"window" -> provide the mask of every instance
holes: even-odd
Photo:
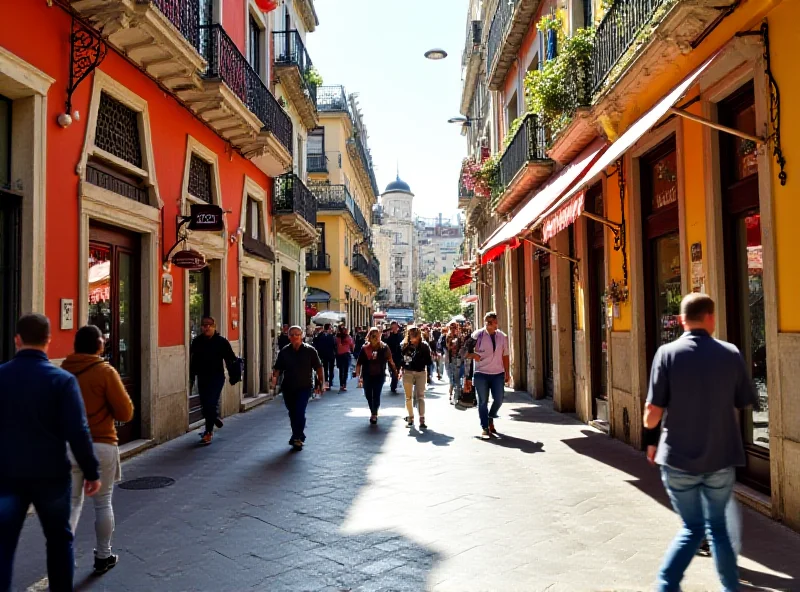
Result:
[[[142,157],[137,112],[103,92],[100,99],[95,136],[95,146],[139,168],[142,168]]]
[[[262,39],[262,29],[252,15],[249,15],[248,34],[249,39],[248,58],[248,62],[260,77],[262,73],[261,67],[262,63],[261,51]]]
[[[314,250],[318,253],[326,253],[325,244],[325,223],[319,223],[315,224],[318,231],[318,238],[317,243]]]
[[[200,200],[208,203],[212,203],[212,165],[204,160],[196,154],[192,154],[190,163],[189,172],[188,192],[194,197]]]
[[[506,110],[507,119],[506,124],[507,134],[510,129],[513,122],[517,119],[518,115],[518,111],[517,104],[518,100],[516,90],[511,99],[507,105]]]
[[[311,172],[323,172],[327,171],[324,144],[324,128],[318,127],[311,131],[308,137],[307,153],[308,170]]]
[[[443,266],[442,271],[442,273],[446,273],[447,271],[447,270],[446,266]]]
[[[247,201],[247,209],[246,232],[249,237],[260,242],[264,242],[263,231],[263,220],[262,207],[260,202],[248,196]]]

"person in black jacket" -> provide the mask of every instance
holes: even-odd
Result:
[[[401,346],[403,339],[403,335],[400,331],[399,323],[396,321],[391,321],[390,330],[388,336],[383,340],[390,349],[394,364],[397,368],[401,367],[402,361]],[[391,379],[390,390],[392,394],[397,394],[398,374],[393,374]]]
[[[333,379],[336,357],[336,353],[335,338],[332,332],[332,327],[330,323],[325,323],[324,330],[315,337],[312,345],[317,351],[323,366],[326,386],[326,390],[331,390],[331,384]]]
[[[12,569],[16,547],[29,505],[33,504],[46,540],[48,574],[50,590],[55,592],[72,591],[74,570],[73,534],[69,523],[71,504],[71,464],[67,455],[67,442],[84,476],[83,489],[87,496],[94,496],[101,487],[98,461],[95,456],[80,389],[76,377],[53,365],[47,355],[51,335],[49,319],[41,314],[27,314],[17,322],[15,340],[17,352],[13,359],[0,367],[0,497],[0,592],[11,590]]]
[[[193,386],[196,377],[202,408],[202,413],[205,420],[205,428],[201,435],[203,443],[210,444],[212,440],[214,427],[222,427],[223,423],[219,416],[219,405],[221,393],[225,382],[225,375],[224,370],[227,366],[231,384],[235,384],[241,380],[241,369],[238,358],[236,357],[228,340],[220,335],[216,330],[215,320],[209,316],[205,316],[201,322],[201,334],[194,338],[191,344],[190,353],[190,390]]]

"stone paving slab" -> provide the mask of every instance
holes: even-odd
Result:
[[[678,525],[654,470],[639,453],[566,415],[555,413],[547,402],[533,402],[526,394],[508,392],[498,425],[500,440],[480,441],[477,410],[458,411],[447,403],[447,385],[438,385],[427,393],[427,432],[405,429],[402,397],[385,393],[380,425],[370,427],[364,397],[352,384],[348,393],[329,393],[310,404],[306,450],[294,454],[287,448],[288,420],[281,399],[228,419],[210,447],[199,446],[196,432],[169,442],[124,463],[124,478],[167,476],[177,480],[172,487],[146,491],[115,490],[117,568],[98,579],[90,576],[93,543],[93,510],[88,503],[77,532],[78,590],[202,592],[233,591],[434,591],[438,592],[631,591],[650,590],[662,556]],[[764,589],[800,590],[800,535],[745,508],[745,542],[740,564],[742,578]],[[45,576],[43,540],[35,519],[28,519],[16,557],[15,589],[24,590]],[[711,559],[697,557],[683,582],[686,591],[719,590]]]

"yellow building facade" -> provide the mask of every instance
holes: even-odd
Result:
[[[331,310],[343,313],[349,327],[371,325],[375,296],[380,284],[380,268],[372,248],[371,226],[372,209],[377,200],[377,188],[370,154],[367,145],[367,134],[357,103],[341,86],[323,86],[318,89],[317,102],[321,125],[308,135],[308,165],[309,185],[317,200],[317,225],[319,236],[318,244],[306,255],[307,282],[309,289],[306,306],[313,306],[318,310]]]
[[[632,0],[616,0],[601,14],[596,4],[517,1],[514,6],[487,1],[473,18],[483,23],[483,58],[475,63],[492,97],[484,113],[469,111],[464,115],[492,121],[489,137],[473,139],[497,152],[499,185],[490,197],[459,196],[467,208],[480,269],[476,269],[482,311],[497,307],[511,333],[514,385],[539,397],[552,397],[555,409],[571,413],[638,449],[642,446],[642,418],[652,357],[657,347],[680,336],[678,308],[682,296],[693,291],[709,293],[717,302],[717,337],[736,343],[750,368],[762,409],[743,411],[740,417],[748,464],[738,470],[740,500],[800,530],[800,310],[797,306],[800,281],[800,240],[792,228],[800,209],[796,158],[800,153],[800,83],[792,63],[800,4],[793,0],[714,3],[665,0],[631,12]],[[576,100],[564,108],[558,128],[550,128],[541,113],[527,114],[531,89],[523,87],[517,68],[530,72],[543,60],[568,59],[552,49],[587,27],[593,30],[591,59],[577,79],[564,78]],[[547,15],[559,17],[553,33],[538,25]],[[492,22],[507,23],[505,31],[491,31]],[[522,125],[513,125],[517,116],[526,117]]]

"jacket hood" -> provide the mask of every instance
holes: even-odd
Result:
[[[67,356],[61,366],[61,368],[71,373],[79,372],[84,370],[88,367],[99,362],[104,362],[103,358],[97,355],[85,354],[78,354],[74,353]]]

